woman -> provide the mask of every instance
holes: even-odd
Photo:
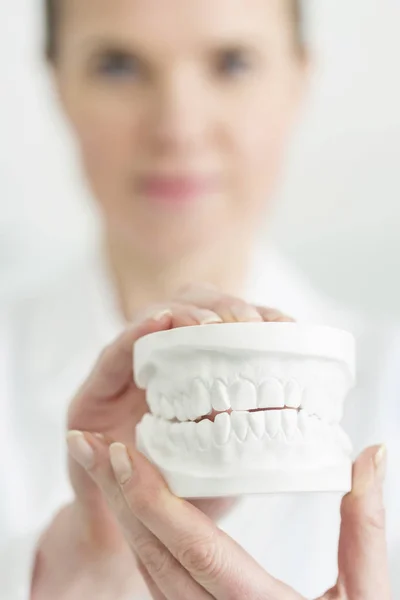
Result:
[[[193,324],[286,319],[283,314],[260,306],[275,306],[301,320],[345,325],[344,320],[273,254],[256,243],[260,223],[264,221],[307,80],[307,53],[300,34],[299,8],[296,2],[279,0],[158,0],[48,0],[48,58],[61,103],[77,139],[84,169],[103,217],[102,249],[91,260],[60,279],[45,296],[10,307],[5,326],[3,376],[6,419],[3,435],[10,460],[4,462],[4,525],[7,561],[2,584],[9,599],[31,596],[33,600],[99,598],[194,598],[245,598],[298,599],[302,593],[315,597],[335,581],[337,569],[338,499],[329,497],[252,498],[240,503],[213,501],[191,505],[173,497],[155,471],[132,447],[133,428],[146,409],[144,397],[132,384],[131,348],[134,341],[148,332]],[[325,598],[390,599],[382,495],[386,456],[385,447],[371,447],[355,462],[353,492],[343,500],[338,584]],[[378,404],[376,383],[365,383],[360,404],[355,399],[347,425],[358,448],[387,435],[385,424],[393,418],[388,399]],[[65,419],[68,411],[69,472],[65,473]],[[390,521],[391,551],[400,539],[394,520]],[[225,536],[212,521],[221,517]]]

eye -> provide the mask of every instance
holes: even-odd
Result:
[[[138,58],[132,55],[122,52],[115,51],[113,52],[108,52],[101,56],[98,61],[96,70],[102,75],[111,78],[119,79],[130,78],[137,78],[141,76],[143,68]]]
[[[248,52],[241,48],[231,48],[219,52],[215,61],[215,66],[217,74],[226,77],[236,77],[246,73],[252,69],[253,62]]]

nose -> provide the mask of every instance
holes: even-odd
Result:
[[[212,127],[211,95],[207,82],[188,70],[182,69],[168,77],[160,84],[155,94],[151,122],[153,149],[159,155],[172,155],[176,158],[183,158],[188,159],[189,155],[197,154],[208,140]]]

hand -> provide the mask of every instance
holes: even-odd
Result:
[[[217,600],[304,600],[301,595],[264,571],[251,557],[204,514],[191,504],[172,495],[161,476],[151,464],[132,447],[128,448],[120,443],[109,444],[93,435],[85,434],[86,441],[90,446],[93,460],[88,471],[93,481],[101,490],[118,522],[131,549],[141,563],[141,569],[154,600],[204,600],[213,598]],[[339,578],[336,586],[325,594],[321,600],[391,600],[388,570],[382,491],[386,462],[385,447],[374,447],[365,451],[354,464],[352,492],[342,500],[342,520],[339,547]]]
[[[132,346],[140,337],[153,332],[186,326],[226,322],[245,321],[292,321],[277,310],[252,306],[239,299],[222,294],[210,286],[189,287],[184,289],[168,306],[160,305],[149,308],[136,322],[102,353],[95,368],[71,404],[68,420],[68,428],[73,431],[69,436],[70,444],[80,444],[79,434],[75,430],[100,433],[112,440],[117,440],[129,445],[134,444],[134,434],[136,426],[147,410],[145,393],[137,388],[133,380],[132,361]],[[86,532],[87,538],[95,541],[96,547],[109,547],[113,552],[119,544],[125,543],[117,526],[113,514],[109,510],[102,495],[85,471],[73,460],[69,460],[70,478],[76,494],[79,515],[81,520],[80,529]],[[213,518],[217,518],[232,505],[232,501],[217,499],[197,502],[197,506]]]

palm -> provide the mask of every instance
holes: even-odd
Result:
[[[68,418],[68,429],[100,433],[111,440],[120,442],[130,446],[134,444],[136,427],[148,409],[145,396],[145,392],[137,388],[132,380],[116,397],[102,398],[98,399],[94,402],[83,394],[76,399],[71,406]],[[208,499],[192,501],[196,506],[211,518],[217,520],[231,508],[235,501],[234,499],[226,498],[224,499]],[[82,473],[76,473],[77,465],[72,465],[71,478],[73,483],[77,476],[82,477]]]

